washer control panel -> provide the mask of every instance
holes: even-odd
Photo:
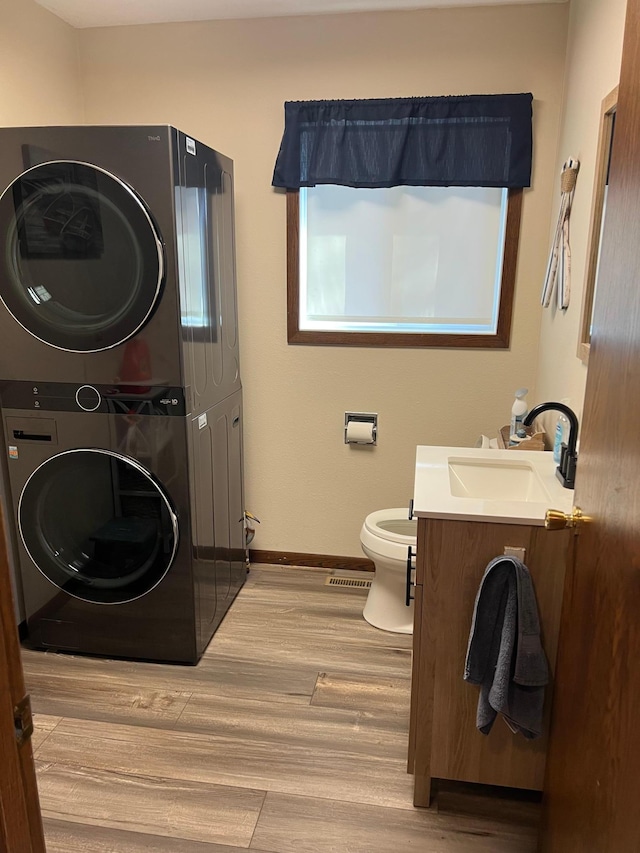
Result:
[[[183,416],[187,414],[184,388],[162,386],[100,385],[61,383],[31,383],[20,381],[8,381],[0,384],[0,400],[3,408],[38,411],[60,411],[101,414]]]

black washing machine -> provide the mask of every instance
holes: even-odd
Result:
[[[76,384],[43,385],[40,410],[31,411],[32,390],[29,383],[9,382],[3,388],[3,418],[14,519],[19,535],[18,556],[24,592],[29,642],[36,648],[196,664],[245,579],[242,477],[235,460],[241,456],[242,434],[241,391],[194,418],[181,415],[180,388],[170,387],[135,393],[106,387],[94,412],[78,412]]]
[[[245,576],[242,485],[242,409],[237,330],[232,160],[170,126],[99,127],[0,128],[0,387],[10,510],[30,642],[38,647],[158,660],[196,662]]]
[[[0,379],[51,382],[185,388],[187,412],[197,414],[240,389],[236,305],[232,160],[169,126],[110,127],[0,128]]]

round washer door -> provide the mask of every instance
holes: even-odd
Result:
[[[159,300],[164,280],[164,257],[161,237],[142,199],[124,182],[108,172],[90,164],[71,161],[54,161],[35,166],[22,174],[5,190],[0,199],[0,296],[11,315],[33,336],[55,348],[80,352],[100,351],[118,345],[138,332],[151,316]]]
[[[168,496],[152,475],[136,461],[111,451],[96,449],[80,449],[63,452],[47,460],[34,471],[23,488],[18,507],[19,530],[26,550],[39,571],[54,584],[72,596],[90,602],[104,604],[124,603],[145,595],[161,582],[171,567],[178,545],[178,522]]]

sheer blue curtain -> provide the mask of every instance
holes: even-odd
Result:
[[[363,188],[400,186],[473,186],[517,188],[530,186],[532,151],[532,93],[519,94],[293,102],[285,102],[285,129],[273,176],[273,186],[293,189],[320,184],[334,184]]]

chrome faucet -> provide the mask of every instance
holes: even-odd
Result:
[[[555,402],[546,402],[532,408],[523,420],[523,426],[530,426],[537,416],[546,411],[557,411],[566,416],[570,423],[569,433],[566,443],[562,443],[560,462],[555,473],[564,487],[573,489],[575,484],[575,476],[577,461],[576,446],[578,431],[578,420],[576,415],[566,404]]]

